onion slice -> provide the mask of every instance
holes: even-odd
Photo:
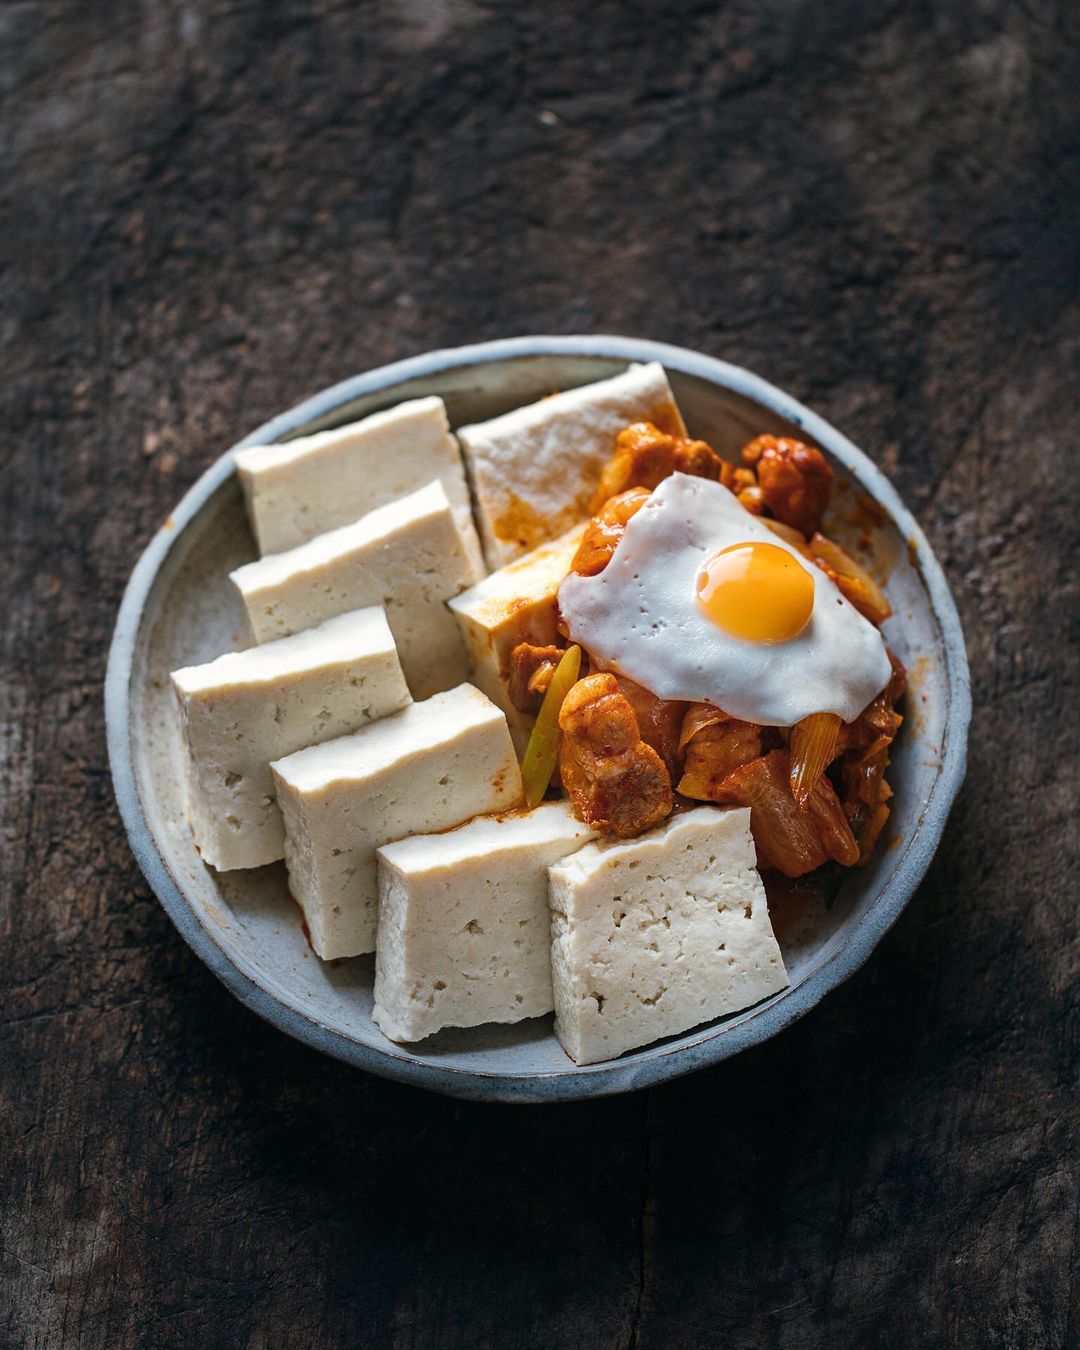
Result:
[[[794,725],[791,732],[790,747],[791,751],[790,784],[796,803],[805,808],[818,782],[831,762],[837,755],[842,722],[839,715],[823,712],[809,715]]]
[[[795,527],[773,518],[762,517],[762,523],[768,527],[773,533],[795,548],[805,556],[810,557],[806,536]]]
[[[676,751],[681,753],[699,732],[708,727],[728,720],[728,714],[713,704],[702,702],[695,702],[690,705],[685,713]]]
[[[813,557],[834,580],[843,594],[855,608],[873,623],[880,624],[893,613],[891,605],[881,589],[867,571],[839,546],[816,531],[810,541],[810,552]]]

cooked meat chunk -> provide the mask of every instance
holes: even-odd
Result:
[[[584,576],[593,576],[603,571],[617,547],[628,522],[649,498],[650,490],[643,488],[634,488],[609,499],[587,525],[580,545],[571,565],[571,571]]]
[[[624,676],[618,674],[617,681],[620,691],[629,703],[637,720],[641,739],[655,750],[664,762],[673,782],[678,774],[680,734],[687,705],[681,702],[660,699],[649,690]]]
[[[511,702],[520,712],[534,715],[538,710],[556,667],[563,653],[563,649],[553,645],[538,646],[523,641],[512,650],[508,680],[508,691]]]
[[[617,435],[615,452],[604,468],[594,499],[593,510],[598,510],[608,499],[634,486],[652,490],[675,471],[727,483],[735,469],[717,456],[707,443],[664,433],[651,423],[643,422],[629,425]]]
[[[560,774],[577,815],[600,831],[631,838],[668,816],[673,806],[671,779],[659,754],[642,740],[636,716],[613,675],[599,672],[577,682],[564,700],[558,721],[561,731]]]
[[[741,457],[744,463],[755,467],[762,503],[782,522],[792,526],[808,536],[818,530],[831,493],[833,472],[820,451],[797,440],[762,434],[742,448]]]
[[[683,774],[676,788],[682,794],[698,800],[722,802],[729,800],[724,791],[723,783],[735,770],[759,757],[762,752],[761,726],[727,717],[716,709],[719,719],[700,726],[686,744]],[[704,708],[709,705],[692,705],[693,709]]]

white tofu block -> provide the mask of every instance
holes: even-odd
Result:
[[[484,552],[489,568],[496,569],[549,539],[556,538],[587,517],[602,468],[613,453],[618,432],[632,422],[649,421],[670,432],[685,433],[685,426],[661,364],[634,365],[617,377],[560,393],[486,422],[460,428],[457,433],[473,485]]]
[[[343,611],[371,604],[383,604],[413,696],[421,698],[466,679],[468,663],[458,626],[444,603],[477,581],[481,574],[441,484],[435,482],[400,500],[378,508],[351,525],[328,532],[287,553],[271,555],[237,569],[230,575],[242,596],[255,640],[260,642],[296,632]]]
[[[260,866],[283,858],[284,833],[269,762],[304,747],[345,734],[408,705],[410,697],[384,613],[378,606],[341,615],[302,633],[171,674],[181,716],[189,820],[202,858],[220,871]]]
[[[755,1004],[788,985],[787,974],[770,922],[764,889],[756,869],[748,808],[718,809],[704,806],[672,817],[663,826],[634,840],[591,844],[549,869],[556,1032],[566,1052],[579,1064],[602,1061]]]
[[[291,891],[304,911],[314,949],[324,959],[352,956],[375,949],[377,917],[376,849],[406,836],[452,828],[477,815],[506,810],[521,803],[521,774],[503,714],[481,692],[466,684],[413,705],[351,736],[324,743],[275,762],[272,767],[286,832],[285,853]]]
[[[584,525],[578,525],[556,540],[544,544],[494,572],[449,602],[464,639],[474,681],[505,713],[519,753],[523,753],[534,719],[518,711],[509,700],[508,683],[512,650],[522,641],[542,646],[556,642],[557,590],[567,574],[584,532]]]
[[[472,530],[468,491],[459,448],[451,434],[442,398],[429,397],[406,402],[348,425],[274,445],[250,447],[236,452],[235,460],[252,528],[262,555],[285,552],[325,532],[353,522],[371,510],[417,490],[434,480],[441,481],[449,503],[463,521],[463,529]]]
[[[511,1023],[549,1013],[553,1007],[547,867],[597,836],[589,827],[576,819],[568,803],[551,801],[534,810],[477,818],[449,833],[415,836],[379,849],[379,916],[373,1017],[386,1036],[397,1041],[417,1041],[446,1026],[469,1027],[491,1022]]]

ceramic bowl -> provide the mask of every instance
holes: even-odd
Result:
[[[896,792],[889,836],[869,867],[851,873],[831,906],[812,902],[781,940],[791,986],[758,1006],[608,1063],[577,1067],[554,1039],[550,1016],[513,1026],[443,1032],[412,1048],[388,1042],[371,1021],[373,957],[323,964],[308,950],[282,865],[219,875],[200,861],[184,820],[179,782],[177,730],[168,672],[246,644],[243,611],[227,577],[230,570],[256,556],[230,451],[221,457],[188,492],[145,551],[126,588],[111,649],[106,690],[109,753],[118,801],[134,854],[166,911],[194,951],[240,1000],[275,1026],[311,1046],[371,1072],[453,1095],[497,1100],[542,1101],[588,1097],[636,1089],[710,1065],[781,1032],[862,965],[908,901],[930,863],[964,772],[970,706],[969,683],[961,626],[944,576],[920,528],[871,460],[835,429],[790,397],[747,371],[687,350],[622,337],[526,337],[431,353],[358,376],[312,398],[253,432],[241,445],[282,440],[349,421],[409,398],[440,394],[454,426],[487,418],[550,393],[613,375],[631,361],[662,361],[691,430],[730,458],[749,437],[764,431],[797,435],[822,447],[838,472],[838,519],[831,527],[842,543],[864,493],[881,509],[872,547],[895,613],[884,631],[912,675],[907,713],[890,777]]]

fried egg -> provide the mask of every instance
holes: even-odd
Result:
[[[628,677],[665,699],[710,702],[734,717],[763,725],[788,726],[815,712],[831,712],[850,723],[889,681],[890,663],[880,632],[847,601],[829,577],[739,504],[733,493],[716,482],[677,473],[664,480],[628,524],[605,570],[594,576],[568,575],[559,587],[559,605],[572,641],[581,644],[602,665]]]

